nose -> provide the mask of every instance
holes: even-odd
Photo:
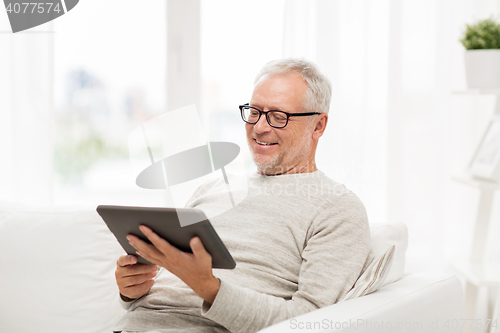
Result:
[[[258,134],[269,132],[273,129],[272,128],[267,121],[266,116],[263,114],[262,114],[259,120],[255,125],[254,123],[254,132]]]

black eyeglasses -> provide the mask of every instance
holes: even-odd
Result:
[[[320,114],[319,112],[299,113],[290,113],[282,111],[274,110],[266,111],[262,111],[256,108],[251,106],[250,107],[248,103],[243,105],[239,105],[240,110],[242,119],[247,123],[251,124],[255,124],[259,121],[262,114],[265,114],[267,122],[271,127],[278,128],[282,128],[286,127],[288,123],[289,117],[296,116],[309,116],[313,115]]]

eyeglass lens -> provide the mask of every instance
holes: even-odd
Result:
[[[287,122],[287,116],[284,112],[278,111],[271,111],[267,113],[267,119],[271,126],[280,127],[284,127]],[[244,120],[250,123],[255,123],[259,120],[260,112],[254,108],[248,107],[243,107],[243,114]]]

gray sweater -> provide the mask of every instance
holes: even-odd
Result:
[[[292,317],[335,303],[349,291],[364,267],[368,264],[370,248],[369,227],[365,209],[358,197],[342,185],[330,179],[320,171],[310,173],[275,176],[252,175],[248,180],[248,196],[233,209],[218,215],[228,200],[227,188],[222,181],[210,182],[198,189],[187,205],[205,211],[212,224],[236,262],[236,268],[232,270],[214,269],[213,274],[221,280],[220,290],[211,306],[198,296],[183,282],[165,269],[161,269],[152,288],[148,294],[132,302],[122,304],[128,311],[116,325],[115,331],[206,332],[253,332]],[[230,184],[234,197],[245,196],[247,189],[245,182]]]

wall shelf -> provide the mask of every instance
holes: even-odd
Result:
[[[479,190],[480,192],[474,223],[472,245],[470,254],[470,258],[462,260],[455,260],[450,263],[450,268],[465,280],[465,318],[475,318],[476,312],[476,306],[479,292],[479,288],[486,288],[490,289],[500,287],[500,263],[490,263],[484,261],[485,248],[490,222],[494,196],[497,190],[500,190],[500,183],[480,178],[467,174],[451,176],[452,180]],[[500,89],[466,89],[451,92],[455,95],[496,95],[493,117],[500,115]],[[500,293],[495,302],[495,309],[500,309]]]
[[[481,189],[485,189],[496,190],[500,189],[500,183],[486,180],[468,175],[454,175],[456,176],[452,176],[452,180],[464,184]]]
[[[453,94],[460,95],[492,95],[490,94],[496,95],[500,95],[500,88],[498,89],[474,89],[458,90],[452,91]]]

